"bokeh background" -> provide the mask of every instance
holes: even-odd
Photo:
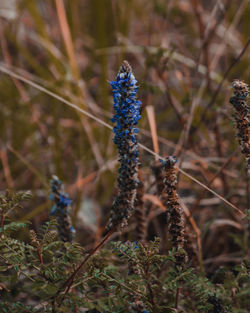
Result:
[[[248,0],[168,0],[41,0],[0,0],[0,66],[40,85],[108,123],[113,112],[111,90],[109,82],[114,79],[123,59],[129,60],[139,84],[139,97],[143,104],[139,138],[139,142],[163,156],[173,154],[177,156],[182,169],[242,210],[247,206],[247,188],[244,159],[239,150],[229,99],[232,94],[231,82],[237,78],[249,82],[249,50],[248,46],[250,9]],[[18,220],[30,220],[36,229],[48,218],[51,204],[48,199],[50,178],[54,173],[64,181],[65,187],[73,201],[71,214],[77,233],[77,239],[85,244],[97,241],[102,234],[116,188],[117,152],[112,140],[114,134],[106,127],[49,95],[1,71],[0,80],[0,189],[32,190],[33,197],[29,205],[12,217]],[[179,192],[183,202],[201,231],[203,244],[203,256],[205,260],[226,254],[236,258],[243,244],[244,230],[238,212],[185,175],[179,174]],[[154,181],[150,167],[154,161],[154,156],[141,149],[142,172],[147,190],[151,190]],[[149,239],[154,235],[163,236],[164,232],[158,214],[149,214]],[[156,200],[147,196],[147,210],[155,210]]]

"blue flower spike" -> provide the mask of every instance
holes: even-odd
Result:
[[[118,194],[115,199],[112,206],[110,218],[107,225],[107,229],[113,229],[118,227],[118,226],[122,228],[126,226],[129,218],[134,210],[134,203],[136,195],[136,191],[138,186],[138,173],[139,157],[137,137],[139,130],[136,126],[141,118],[140,111],[141,102],[137,98],[137,92],[138,90],[137,81],[133,75],[131,67],[127,61],[123,61],[115,81],[111,81],[110,84],[112,88],[115,114],[111,120],[115,124],[113,131],[115,135],[113,140],[118,149],[120,166],[118,172]]]
[[[69,211],[72,200],[69,198],[68,194],[64,191],[64,187],[62,183],[58,178],[58,177],[54,175],[52,176],[51,185],[51,192],[52,192],[49,197],[49,199],[54,202],[53,203],[51,210],[51,215],[56,216],[58,227],[57,225],[59,237],[62,241],[67,242],[71,242],[73,238],[75,231],[72,225],[71,224],[71,220],[69,215]]]

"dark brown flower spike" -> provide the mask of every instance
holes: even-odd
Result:
[[[238,134],[237,135],[238,139],[241,149],[242,154],[245,156],[246,160],[247,176],[250,177],[250,120],[249,107],[247,103],[248,89],[248,85],[243,82],[239,80],[235,80],[232,85],[234,92],[234,96],[230,98],[230,102],[233,106],[235,110],[234,117],[236,122],[236,126],[238,130]]]
[[[183,211],[180,205],[177,190],[177,170],[175,166],[177,161],[175,157],[169,156],[163,161],[158,161],[152,168],[156,176],[157,189],[159,194],[161,194],[161,198],[163,203],[166,208],[167,216],[167,220],[169,233],[171,237],[172,246],[176,249],[176,264],[181,265],[185,262],[186,258],[184,247],[185,242],[184,233],[184,220]]]

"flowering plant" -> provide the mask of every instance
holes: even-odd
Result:
[[[71,224],[71,220],[69,216],[69,209],[72,201],[64,190],[64,187],[62,183],[58,178],[57,176],[53,175],[51,182],[51,190],[52,192],[49,199],[53,201],[53,205],[51,211],[51,216],[55,215],[57,219],[58,226],[57,226],[60,239],[65,242],[67,241],[71,242],[73,238],[75,231],[74,227]]]
[[[139,129],[135,127],[140,119],[141,118],[140,109],[141,102],[136,98],[137,90],[138,90],[137,81],[134,76],[131,67],[126,60],[122,64],[115,80],[110,83],[112,87],[113,91],[114,107],[115,113],[111,121],[116,124],[112,131],[115,133],[114,142],[118,148],[120,166],[118,180],[118,187],[119,191],[112,206],[111,215],[107,228],[111,229],[119,225],[123,227],[127,225],[127,221],[133,210],[136,195],[136,191],[138,184],[138,168],[139,162],[138,155],[138,145],[136,135],[139,131]]]

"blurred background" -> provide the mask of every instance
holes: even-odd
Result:
[[[111,90],[109,82],[114,79],[123,59],[129,60],[139,84],[139,99],[143,102],[138,141],[163,156],[173,154],[177,156],[181,168],[242,210],[247,206],[247,188],[244,159],[239,150],[229,99],[232,95],[231,82],[237,78],[249,82],[249,51],[248,46],[250,6],[248,0],[168,0],[72,0],[0,0],[0,66],[40,85],[110,124],[113,111]],[[77,240],[87,244],[99,239],[102,233],[116,189],[117,151],[113,143],[113,133],[106,127],[47,94],[1,71],[0,80],[0,189],[31,190],[33,195],[31,203],[12,218],[20,220],[30,220],[35,228],[48,219],[51,204],[48,199],[50,175],[56,174],[65,184],[65,188],[73,200],[72,213],[73,223],[78,230]],[[237,211],[193,181],[180,173],[179,178],[179,192],[184,205],[188,208],[202,233],[204,259],[208,259],[224,253],[237,253],[244,232]],[[150,167],[154,161],[154,155],[142,150],[141,155],[143,178],[147,191],[152,187],[153,179]],[[149,214],[152,220],[148,221],[150,238],[155,234],[162,237],[162,227],[156,214]],[[147,210],[154,210],[155,203],[148,197]],[[218,244],[214,248],[215,238]]]

